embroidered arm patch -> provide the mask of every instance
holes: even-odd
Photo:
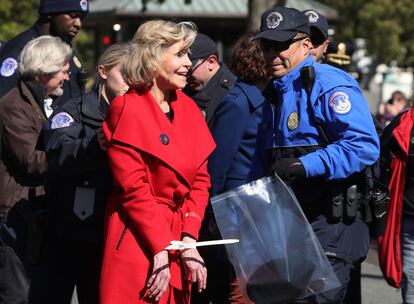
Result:
[[[53,117],[51,121],[51,129],[56,129],[68,127],[74,124],[74,119],[68,113],[64,112],[60,112]]]
[[[330,96],[329,101],[329,106],[333,111],[334,113],[341,114],[345,114],[349,113],[352,107],[351,100],[350,102],[349,96],[346,92],[337,91]]]

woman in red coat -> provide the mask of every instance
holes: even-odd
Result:
[[[187,55],[188,49],[195,37],[195,25],[187,22],[176,23],[168,21],[156,20],[144,23],[138,30],[132,41],[133,45],[131,53],[123,69],[125,80],[131,89],[128,93],[112,102],[103,128],[108,144],[108,156],[114,179],[115,188],[109,199],[107,210],[104,253],[100,293],[101,304],[155,303],[188,303],[191,282],[197,283],[199,292],[206,287],[207,274],[203,261],[196,248],[183,251],[169,251],[165,249],[173,239],[185,242],[196,242],[209,195],[210,180],[207,171],[207,159],[215,146],[201,113],[194,102],[179,90],[186,85],[186,77],[191,65]]]

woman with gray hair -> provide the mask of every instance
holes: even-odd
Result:
[[[114,99],[106,117],[103,128],[107,143],[107,153],[114,180],[114,189],[107,203],[104,249],[100,294],[100,304],[125,303],[189,303],[191,283],[197,283],[199,293],[206,286],[207,272],[203,260],[195,247],[182,250],[172,250],[168,248],[172,241],[181,241],[185,244],[196,242],[209,196],[210,179],[207,170],[207,160],[215,145],[204,119],[196,104],[182,92],[191,63],[188,57],[188,49],[196,35],[195,24],[187,22],[176,23],[171,21],[155,20],[142,24],[134,36],[131,53],[123,68],[124,77],[130,89],[124,96]]]
[[[51,112],[50,103],[61,93],[60,89],[64,81],[69,79],[68,71],[69,67],[68,61],[71,55],[71,49],[59,38],[48,36],[42,36],[29,42],[22,51],[19,68],[22,77],[17,86],[0,99],[0,123],[1,145],[0,174],[0,243],[0,260],[5,261],[0,268],[0,298],[9,303],[26,303],[29,285],[29,279],[32,275],[32,267],[39,257],[40,239],[29,239],[30,235],[39,235],[32,229],[39,226],[36,222],[36,212],[44,206],[44,178],[47,168],[45,153],[37,148],[37,141],[42,128]]]

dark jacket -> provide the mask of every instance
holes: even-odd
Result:
[[[6,42],[0,49],[0,97],[6,94],[10,90],[16,86],[19,79],[18,69],[17,64],[13,64],[19,61],[19,56],[24,47],[29,41],[42,35],[39,23],[35,23],[32,27]],[[79,97],[85,86],[79,82],[82,74],[80,73],[81,63],[74,53],[70,62],[70,80],[65,82],[63,87],[64,93],[59,101],[64,102],[72,98]]]
[[[240,81],[238,81],[218,106],[214,115],[214,124],[212,128],[212,133],[217,145],[217,147],[209,159],[209,172],[211,176],[212,183],[211,194],[215,195],[241,185],[245,182],[250,169],[254,151],[255,151],[257,129],[261,119],[264,98],[260,91],[256,86]]]
[[[41,196],[45,193],[43,186],[45,173],[47,169],[46,158],[45,153],[37,148],[38,138],[46,118],[38,102],[26,83],[22,81],[17,86],[0,99],[0,123],[1,145],[0,178],[0,215],[5,213],[18,202],[21,200],[29,201],[29,194],[34,197]]]
[[[102,230],[105,204],[112,187],[112,181],[105,151],[100,148],[96,135],[97,129],[101,128],[106,111],[104,101],[100,102],[94,92],[90,92],[82,97],[70,100],[56,110],[45,125],[44,130],[45,147],[49,166],[49,170],[46,181],[46,191],[54,221],[54,229],[57,235],[76,240],[93,241],[99,241],[102,237]]]
[[[210,129],[210,131],[214,123],[214,114],[217,107],[224,97],[230,90],[234,85],[237,79],[235,75],[223,64],[214,76],[210,80],[202,90],[197,92],[191,92],[185,89],[184,92],[192,98],[196,102],[199,107],[205,114],[206,121]]]

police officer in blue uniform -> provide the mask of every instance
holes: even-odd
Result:
[[[369,246],[369,237],[367,225],[361,220],[358,208],[358,190],[362,181],[359,172],[376,161],[379,155],[379,143],[367,103],[354,79],[344,72],[331,66],[317,63],[308,55],[311,44],[309,37],[309,21],[303,13],[291,8],[275,7],[262,14],[260,31],[255,37],[261,40],[267,62],[274,79],[265,91],[267,98],[264,110],[263,119],[259,126],[256,155],[250,175],[252,179],[275,173],[289,183],[314,230],[341,283],[341,288],[316,295],[309,299],[305,299],[304,303],[343,303],[352,267],[365,259]]]
[[[49,35],[58,36],[69,45],[81,29],[83,17],[88,13],[89,7],[87,0],[41,0],[39,7],[39,18],[32,27],[6,42],[0,49],[0,97],[4,95],[11,89],[17,86],[19,77],[18,72],[18,66],[19,56],[23,48],[29,41],[42,35]],[[84,88],[87,78],[87,74],[75,52],[70,62],[70,80],[65,82],[63,89],[64,93],[60,100],[65,101],[72,98],[79,97],[84,92]]]

